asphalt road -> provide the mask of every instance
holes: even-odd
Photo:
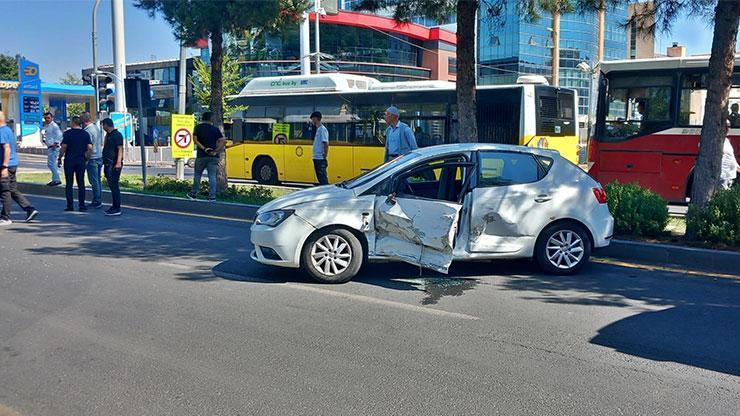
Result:
[[[249,261],[248,223],[127,209],[122,217],[105,218],[100,211],[63,213],[64,201],[33,197],[42,213],[34,224],[16,223],[0,230],[0,414],[41,415],[442,415],[518,415],[736,415],[740,404],[740,280],[592,264],[578,277],[541,276],[527,261],[455,265],[448,278],[399,264],[369,265],[355,282],[330,287],[311,283],[300,273],[261,266]]]

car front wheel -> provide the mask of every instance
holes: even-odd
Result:
[[[355,235],[345,229],[329,229],[314,234],[307,241],[303,248],[301,256],[301,264],[311,277],[322,283],[343,283],[349,281],[359,272],[363,259],[363,250],[360,242]]]
[[[562,223],[549,226],[540,234],[535,248],[534,259],[543,271],[551,274],[564,275],[576,273],[589,259],[591,252],[591,243],[586,231],[579,225],[571,223]]]

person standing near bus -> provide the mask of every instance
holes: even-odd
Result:
[[[310,119],[315,127],[315,131],[313,143],[313,151],[312,158],[317,180],[319,185],[326,185],[329,183],[327,173],[328,164],[329,136],[328,130],[322,123],[322,114],[316,111],[311,114]]]
[[[731,111],[729,115],[730,127],[740,127],[740,104],[736,103],[733,103],[730,108],[730,112]]]
[[[212,124],[212,112],[204,112],[202,115],[202,123],[195,127],[193,133],[194,142],[197,148],[197,153],[194,170],[194,178],[192,190],[186,196],[190,199],[196,199],[200,189],[200,183],[203,171],[207,170],[209,182],[209,192],[208,201],[215,201],[217,190],[217,177],[219,161],[220,156],[226,145],[226,139],[220,129],[216,127]]]
[[[51,186],[57,186],[61,184],[61,181],[57,164],[61,143],[63,136],[61,129],[54,120],[52,113],[47,112],[43,114],[43,119],[46,124],[42,131],[43,143],[47,146],[48,152],[48,167],[52,174],[52,180],[46,185]]]
[[[726,137],[723,144],[723,151],[721,163],[720,182],[720,186],[724,189],[729,189],[732,187],[733,183],[737,176],[738,171],[740,171],[740,167],[735,156],[733,147],[728,137]],[[729,119],[726,124],[728,131],[731,126],[731,122]]]
[[[385,120],[388,125],[386,132],[385,160],[386,162],[394,158],[412,151],[418,148],[418,146],[413,132],[409,126],[399,120],[400,116],[400,111],[396,106],[390,106],[385,113]]]

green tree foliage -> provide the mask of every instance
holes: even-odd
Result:
[[[12,56],[0,54],[0,80],[18,80],[18,64],[20,57],[19,55]]]
[[[224,120],[228,119],[233,113],[244,110],[247,107],[239,106],[229,105],[226,97],[237,94],[248,80],[241,77],[239,62],[229,54],[224,55],[222,71],[223,75],[223,88],[222,103],[224,110]],[[193,86],[194,97],[199,104],[203,106],[209,106],[211,102],[211,70],[210,65],[199,58],[194,58],[194,74],[189,77],[189,80]]]
[[[67,72],[66,74],[59,79],[59,82],[63,84],[72,85],[83,85],[83,82],[80,76],[70,72]]]
[[[84,103],[71,103],[67,104],[67,114],[69,118],[80,115],[86,110],[85,105]]]
[[[723,189],[716,192],[710,200],[704,210],[699,210],[692,207],[687,218],[687,226],[693,226],[697,231],[697,239],[707,241],[721,243],[736,247],[740,247],[740,185],[736,185],[730,189]]]

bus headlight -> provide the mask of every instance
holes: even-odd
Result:
[[[255,225],[265,225],[271,227],[275,227],[281,223],[291,215],[294,213],[294,210],[275,210],[262,213],[257,216],[255,220]]]

